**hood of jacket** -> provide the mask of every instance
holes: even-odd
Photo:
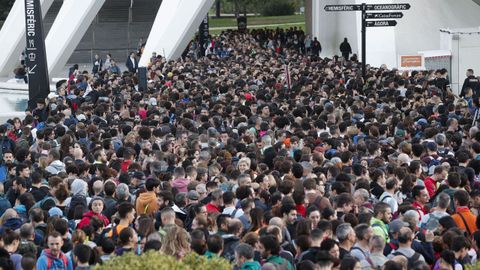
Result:
[[[185,178],[178,178],[173,181],[172,186],[176,188],[180,192],[187,192],[187,187],[190,182],[190,180]]]
[[[55,175],[61,172],[65,172],[65,164],[59,160],[55,160],[48,166],[47,166],[45,170],[50,173]]]
[[[157,200],[156,194],[152,192],[145,192],[143,193],[142,193],[138,196],[137,201],[143,205],[150,204],[148,203],[156,202]]]
[[[71,188],[73,195],[81,195],[86,196],[88,188],[88,185],[84,180],[80,179],[76,179],[72,182],[71,187]]]

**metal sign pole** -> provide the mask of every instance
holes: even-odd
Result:
[[[367,7],[365,3],[362,3],[362,48],[362,76],[365,81],[366,79],[366,29],[366,9]]]

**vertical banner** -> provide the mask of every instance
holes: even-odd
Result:
[[[26,62],[28,74],[29,94],[29,109],[34,109],[36,106],[37,99],[45,99],[48,95],[50,91],[48,71],[46,57],[44,32],[43,29],[43,23],[40,0],[25,0],[26,37]]]
[[[199,43],[202,49],[201,48],[200,53],[203,57],[204,56],[206,48],[207,48],[207,44],[209,41],[209,22],[208,13],[207,15],[202,21],[199,27]]]

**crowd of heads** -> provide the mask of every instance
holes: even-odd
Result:
[[[0,198],[0,265],[3,269],[43,267],[48,268],[53,264],[84,269],[128,252],[139,254],[154,251],[181,259],[190,253],[228,259],[236,269],[429,269],[456,269],[461,265],[475,262],[480,238],[476,217],[480,206],[480,192],[477,177],[480,172],[480,130],[474,119],[478,99],[471,92],[461,99],[450,90],[447,70],[402,72],[384,67],[368,67],[365,78],[361,77],[360,64],[355,57],[319,57],[321,48],[312,49],[313,40],[298,29],[227,31],[211,39],[206,46],[193,40],[180,60],[167,61],[160,56],[153,56],[147,70],[148,81],[145,89],[136,74],[128,71],[120,74],[100,69],[96,73],[80,72],[58,87],[57,92],[42,100],[23,119],[15,118],[0,127],[2,153]]]

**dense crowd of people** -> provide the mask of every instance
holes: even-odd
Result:
[[[343,270],[382,269],[386,270],[427,269],[458,270],[476,262],[480,240],[478,212],[480,208],[480,129],[475,122],[480,84],[471,70],[460,99],[450,89],[446,70],[403,72],[393,69],[369,67],[366,78],[361,78],[360,65],[345,39],[341,57],[321,58],[321,44],[297,29],[273,30],[227,31],[213,38],[205,47],[193,41],[179,61],[170,61],[153,54],[147,73],[147,89],[138,86],[134,53],[130,57],[131,64],[126,72],[112,72],[110,56],[107,67],[97,56],[93,74],[72,68],[69,81],[63,83],[23,119],[15,118],[0,126],[1,139],[0,192],[0,268],[6,269],[86,269],[126,253],[140,254],[150,251],[181,258],[191,253],[229,260],[234,269],[274,269],[279,270],[338,269]]]

